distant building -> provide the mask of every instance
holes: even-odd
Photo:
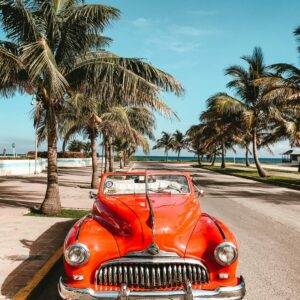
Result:
[[[290,162],[290,163],[294,161],[300,162],[300,153],[294,153],[293,150],[289,150],[283,153],[282,154],[282,162]]]

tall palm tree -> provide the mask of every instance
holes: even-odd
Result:
[[[70,98],[67,103],[67,108],[63,116],[63,120],[61,128],[61,133],[65,144],[74,134],[83,133],[90,139],[92,147],[92,175],[91,188],[97,188],[98,184],[97,151],[97,146],[96,139],[99,134],[102,134],[105,150],[105,172],[109,170],[113,172],[113,158],[112,153],[114,145],[114,139],[119,138],[123,136],[129,145],[138,145],[143,146],[145,150],[149,146],[143,137],[143,135],[153,138],[152,126],[155,126],[155,119],[151,111],[145,107],[133,106],[121,106],[119,101],[110,102],[113,106],[107,105],[107,103],[87,99],[81,94],[77,94]]]
[[[164,131],[162,133],[162,137],[156,141],[156,145],[153,146],[153,149],[158,149],[163,148],[166,156],[166,161],[168,161],[168,151],[172,149],[173,149],[173,140],[171,134],[168,133]]]
[[[204,155],[208,155],[210,154],[208,150],[208,149],[205,148],[205,143],[204,136],[202,133],[202,128],[203,124],[196,124],[198,125],[193,125],[188,129],[186,133],[187,139],[187,150],[197,155],[197,158],[199,166],[201,166],[201,160],[203,156]]]
[[[48,165],[47,188],[45,198],[41,206],[41,211],[49,214],[59,212],[61,208],[58,183],[57,159],[58,117],[66,95],[75,91],[79,91],[91,95],[98,94],[107,99],[118,94],[123,97],[126,95],[128,99],[140,99],[144,101],[148,101],[161,90],[174,92],[178,95],[182,93],[182,86],[171,76],[138,59],[121,58],[111,53],[102,50],[111,40],[101,35],[103,30],[111,21],[120,17],[120,11],[110,6],[95,4],[83,4],[79,1],[72,0],[54,1],[34,0],[25,2],[4,0],[0,2],[0,18],[2,26],[9,42],[0,41],[0,68],[4,73],[0,78],[0,87],[2,95],[7,96],[18,90],[36,95],[38,102],[42,103],[46,111],[48,154]]]
[[[226,85],[234,90],[237,96],[237,98],[232,97],[224,93],[217,95],[215,101],[215,106],[221,111],[231,113],[238,113],[242,114],[248,129],[252,136],[253,154],[255,162],[259,174],[262,178],[269,175],[262,167],[258,157],[257,147],[260,142],[257,135],[261,135],[268,127],[270,122],[270,109],[273,109],[263,98],[265,91],[262,85],[255,84],[255,81],[268,75],[267,67],[264,63],[263,54],[260,48],[255,47],[251,56],[243,56],[242,60],[246,62],[248,66],[247,70],[243,66],[235,65],[226,69],[226,74],[234,78]]]
[[[237,127],[237,120],[231,115],[229,116],[226,112],[219,110],[216,106],[216,101],[218,101],[218,94],[213,96],[207,100],[208,105],[208,109],[200,115],[200,120],[203,122],[202,131],[203,138],[205,138],[205,146],[210,149],[213,145],[214,151],[214,159],[216,154],[219,149],[221,152],[221,167],[226,168],[225,157],[227,149],[234,149],[233,147],[240,133],[239,125]]]
[[[176,130],[175,133],[173,133],[172,137],[173,149],[177,154],[177,161],[179,161],[179,159],[181,151],[187,147],[187,140],[184,134],[178,130]]]
[[[272,128],[272,138],[278,141],[284,139],[289,139],[292,147],[300,147],[300,69],[293,65],[285,63],[277,63],[279,64],[274,64],[269,67],[273,72],[267,76],[256,81],[259,84],[264,86],[266,91],[264,95],[264,99],[269,105],[273,103],[273,111],[274,117],[277,121]],[[295,29],[294,33],[300,43],[300,26]],[[299,163],[299,173],[300,171],[300,161]],[[300,54],[300,45],[298,48]]]

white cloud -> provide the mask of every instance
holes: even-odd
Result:
[[[165,34],[159,36],[153,37],[146,39],[146,43],[150,46],[159,48],[160,50],[176,52],[177,53],[182,53],[191,52],[195,50],[201,46],[202,45],[198,42],[188,42],[182,41],[174,36],[166,35],[163,35]]]
[[[211,35],[218,33],[218,31],[214,29],[209,29],[201,27],[191,26],[188,24],[180,25],[171,23],[166,19],[151,19],[140,17],[131,22],[134,27],[139,29],[139,31],[143,31],[143,35],[147,37],[143,39],[150,50],[157,48],[164,51],[171,51],[177,53],[188,53],[194,51],[203,45],[203,38],[200,42],[200,37]]]
[[[136,27],[141,28],[146,27],[151,24],[151,20],[141,17],[138,18],[131,23]]]
[[[212,30],[200,28],[199,27],[185,26],[173,25],[171,26],[170,26],[169,30],[174,33],[187,36],[195,37],[204,35],[208,35],[213,34],[217,32],[216,30]]]

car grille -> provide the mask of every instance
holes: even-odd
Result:
[[[171,263],[173,262],[163,263],[131,262],[122,262],[122,263],[115,261],[101,266],[97,273],[97,284],[111,286],[120,286],[125,283],[129,287],[152,288],[156,288],[173,287],[185,285],[188,281],[193,284],[207,283],[209,280],[207,269],[199,261],[191,262],[179,262]]]

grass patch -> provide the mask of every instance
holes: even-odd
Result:
[[[59,214],[55,214],[47,215],[40,212],[39,210],[32,208],[30,212],[24,215],[26,216],[45,217],[51,217],[70,218],[77,219],[81,218],[90,213],[90,210],[85,210],[67,209],[62,209],[61,213]]]
[[[286,170],[273,168],[267,167],[264,166],[263,168],[268,171],[276,172],[287,173],[296,174],[300,174],[298,171],[298,166],[295,167],[295,170]],[[245,165],[237,164],[232,166],[241,167],[245,167],[249,169],[249,170],[253,169],[251,170],[256,170],[256,167],[254,166],[246,167]]]
[[[256,180],[257,181],[265,183],[293,189],[298,190],[300,190],[300,181],[299,179],[290,177],[274,175],[270,175],[269,177],[260,177],[256,171],[249,170],[241,170],[230,168],[221,169],[220,167],[212,166],[201,166],[200,168],[206,169],[224,174],[239,177]],[[198,166],[193,166],[196,167],[200,167]]]

